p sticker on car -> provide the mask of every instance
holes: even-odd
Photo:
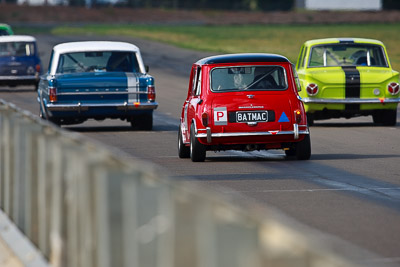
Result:
[[[218,108],[214,108],[214,124],[217,125],[227,125],[228,119],[227,112],[227,108],[225,107],[220,107]]]

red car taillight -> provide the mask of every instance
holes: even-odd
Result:
[[[208,113],[204,112],[202,115],[202,124],[206,127],[208,126],[209,122],[209,118]]]
[[[399,93],[400,91],[400,85],[398,83],[392,82],[393,83],[388,84],[388,90],[391,95],[395,95]]]
[[[319,89],[317,84],[311,83],[307,85],[306,90],[308,95],[313,96],[317,94],[318,93],[318,89]]]
[[[154,85],[149,85],[148,88],[148,101],[153,102],[155,101],[156,97],[155,89]]]
[[[49,98],[50,102],[56,102],[57,100],[57,89],[54,87],[50,87],[48,88],[49,90]]]
[[[300,123],[302,119],[302,115],[300,110],[295,110],[294,115],[295,113],[295,120],[298,125]]]

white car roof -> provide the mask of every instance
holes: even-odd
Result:
[[[60,54],[72,52],[77,52],[98,51],[127,51],[138,52],[139,48],[132,44],[124,42],[104,41],[83,41],[81,42],[71,42],[59,44],[54,47],[54,52]]]
[[[6,36],[0,36],[0,42],[35,42],[36,40],[33,36],[23,35],[8,35]]]
[[[132,44],[124,42],[110,41],[82,41],[78,42],[71,42],[59,44],[53,47],[53,54],[51,66],[49,73],[53,76],[56,72],[58,61],[61,54],[79,52],[107,51],[127,51],[136,53],[137,61],[138,59],[139,68],[141,73],[146,73],[145,67],[142,59],[140,51],[138,47]]]

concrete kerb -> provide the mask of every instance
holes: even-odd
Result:
[[[41,253],[19,229],[15,225],[1,209],[0,212],[0,265],[3,267],[17,267],[21,266],[32,267],[46,267],[50,266],[45,259]]]

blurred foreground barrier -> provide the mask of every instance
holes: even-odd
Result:
[[[228,202],[199,187],[182,182],[173,181],[149,164],[127,159],[112,152],[78,134],[65,131],[53,126],[26,112],[0,100],[0,207],[40,253],[31,248],[25,254],[22,246],[14,245],[23,242],[20,237],[8,238],[9,227],[1,227],[3,221],[0,216],[0,237],[10,248],[23,265],[30,266],[117,267],[257,267],[265,266],[284,267],[302,267],[367,266],[365,259],[370,259],[370,255],[331,237],[321,237],[317,233],[295,223],[272,209],[260,208],[253,204],[246,204],[239,198]]]

